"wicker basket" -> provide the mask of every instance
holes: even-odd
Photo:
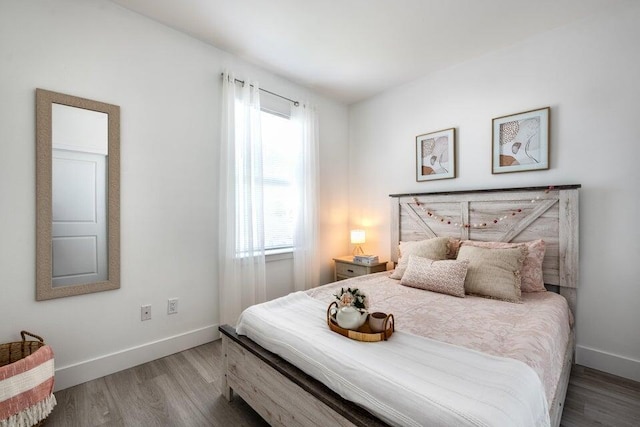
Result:
[[[0,366],[4,366],[13,363],[30,355],[40,348],[45,345],[43,338],[26,331],[21,331],[22,341],[0,344]],[[37,339],[39,341],[26,341],[26,335]]]
[[[29,356],[45,345],[43,338],[39,336],[26,331],[20,331],[22,341],[6,343],[0,344],[0,367],[2,367],[16,362]],[[39,427],[43,425],[46,420],[46,418],[34,425],[34,427]],[[28,341],[27,336],[37,339],[37,341]]]

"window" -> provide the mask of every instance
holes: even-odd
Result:
[[[289,118],[263,109],[261,115],[264,197],[264,232],[265,251],[293,248],[293,239],[297,188],[295,181],[296,164],[299,158],[299,150],[300,144],[293,124]]]

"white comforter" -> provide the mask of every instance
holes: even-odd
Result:
[[[329,330],[326,324],[326,305],[300,291],[272,301],[251,307],[243,312],[236,327],[237,333],[247,336],[266,349],[279,355],[347,399],[362,406],[389,424],[408,426],[548,426],[550,422],[544,388],[537,374],[523,362],[494,356],[398,331],[387,342],[365,343],[351,340]]]

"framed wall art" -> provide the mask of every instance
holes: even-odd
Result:
[[[455,128],[451,128],[416,136],[416,178],[417,182],[441,179],[455,178]]]
[[[549,169],[550,114],[550,107],[528,111],[492,119],[492,174],[502,173]]]

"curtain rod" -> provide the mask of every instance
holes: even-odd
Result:
[[[294,106],[299,106],[300,104],[299,102],[286,97],[267,90],[262,88],[259,88],[259,90],[270,94],[281,98],[293,103]],[[235,78],[234,79],[235,83],[240,83],[245,84],[245,81]],[[221,76],[224,77],[224,73],[221,73]],[[249,86],[253,87],[253,84]]]

